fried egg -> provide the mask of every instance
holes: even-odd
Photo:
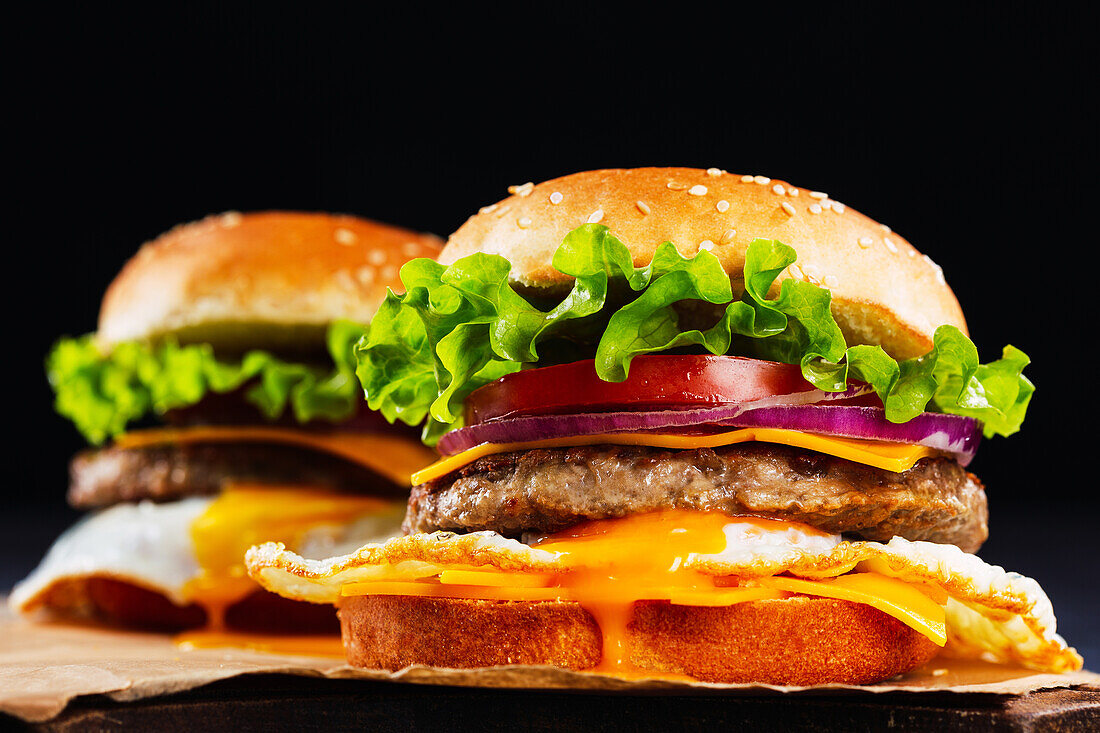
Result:
[[[780,574],[818,581],[853,572],[870,572],[929,588],[946,598],[946,655],[1017,664],[1044,671],[1059,672],[1082,668],[1082,659],[1056,632],[1056,622],[1051,602],[1035,580],[986,563],[954,546],[894,538],[889,543],[850,541],[799,525],[769,520],[762,523],[729,518],[721,529],[725,541],[717,551],[685,554],[680,567],[708,577],[734,577],[742,584]],[[615,552],[572,553],[559,550],[565,543],[522,543],[489,531],[459,535],[445,531],[410,535],[364,546],[350,554],[319,560],[304,558],[276,542],[253,547],[245,557],[249,574],[268,590],[296,600],[337,603],[345,586],[374,581],[410,581],[435,577],[448,570],[485,570],[553,576],[597,569],[614,562]]]
[[[14,588],[8,602],[15,611],[28,612],[43,606],[56,606],[63,598],[68,611],[81,610],[80,583],[93,577],[125,582],[161,594],[180,606],[203,601],[197,587],[209,592],[212,586],[233,584],[232,593],[246,593],[257,586],[242,582],[244,550],[253,542],[282,535],[300,556],[319,558],[347,552],[366,543],[380,543],[399,534],[405,504],[366,497],[333,498],[322,493],[300,489],[256,489],[228,490],[218,497],[193,497],[165,503],[142,502],[119,504],[84,517],[56,540],[38,566]],[[316,509],[318,502],[329,502],[323,509]]]

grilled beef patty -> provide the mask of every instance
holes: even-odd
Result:
[[[400,497],[404,490],[362,466],[325,452],[284,444],[235,442],[170,444],[130,448],[110,447],[76,454],[70,465],[69,503],[75,508],[88,509],[107,506],[120,502],[144,500],[167,501],[193,496],[217,494],[227,482],[253,482],[275,484],[298,484]]]
[[[954,544],[972,553],[987,539],[988,508],[982,483],[950,458],[924,458],[909,470],[899,474],[799,448],[762,443],[751,443],[714,449],[674,450],[645,447],[607,445],[523,451],[487,456],[434,481],[413,487],[404,526],[407,532],[440,530],[465,531],[492,530],[515,538],[527,532],[552,533],[589,519],[604,519],[669,508],[723,511],[730,514],[753,514],[800,522],[831,532],[855,535],[869,540],[886,541],[896,535],[909,539]]]

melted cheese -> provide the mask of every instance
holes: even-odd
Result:
[[[551,439],[539,441],[507,443],[486,443],[440,460],[412,475],[411,483],[417,485],[439,478],[484,456],[513,451],[601,444],[632,445],[674,449],[712,448],[754,441],[773,443],[802,448],[895,472],[909,470],[919,459],[938,454],[935,450],[923,446],[833,437],[783,429],[753,427],[708,435],[688,435],[641,433],[612,433]]]
[[[238,484],[226,488],[189,527],[199,571],[184,587],[184,597],[203,606],[207,614],[207,627],[178,634],[174,640],[181,649],[232,647],[272,653],[313,656],[344,657],[341,638],[333,635],[293,635],[255,634],[225,629],[224,618],[226,610],[255,591],[257,586],[247,575],[242,559],[249,546],[260,540],[272,540],[299,547],[314,544],[329,545],[328,536],[334,531],[357,530],[358,539],[375,524],[372,519],[383,518],[384,535],[393,534],[394,503],[374,497],[340,493],[314,488]]]
[[[302,656],[345,658],[345,652],[341,637],[336,635],[285,635],[253,634],[242,632],[207,630],[199,630],[179,634],[174,638],[178,647],[187,651],[197,649],[232,647],[262,652]]]
[[[277,541],[292,546],[300,546],[309,530],[326,525],[344,525],[357,517],[385,513],[393,504],[375,497],[337,493],[316,488],[282,487],[267,485],[235,485],[226,488],[191,524],[190,532],[199,571],[184,587],[184,598],[202,604],[208,613],[208,625],[220,629],[223,611],[255,590],[255,582],[248,578],[243,559],[249,547],[261,541]]]
[[[180,429],[168,428],[128,432],[117,437],[115,443],[122,448],[133,448],[172,443],[182,444],[191,443],[250,442],[289,444],[329,453],[360,465],[400,485],[406,485],[409,475],[436,460],[436,454],[416,441],[399,436],[380,433],[364,433],[345,431],[317,432],[272,426],[198,426]]]
[[[751,544],[758,536],[798,534],[793,544],[832,543],[835,537],[801,524],[753,517],[732,518],[721,513],[669,510],[615,519],[588,522],[532,543],[536,549],[557,555],[563,571],[551,574],[441,567],[433,577],[423,577],[422,568],[416,568],[419,577],[404,579],[391,575],[381,580],[343,584],[340,595],[400,595],[511,601],[576,601],[594,616],[603,634],[603,659],[595,671],[634,675],[641,672],[632,666],[628,624],[637,600],[667,600],[676,605],[727,606],[750,601],[788,597],[791,593],[836,598],[870,605],[902,621],[942,646],[946,642],[944,605],[947,597],[935,589],[924,592],[911,584],[870,571],[819,581],[783,577],[761,578],[746,585],[728,584],[731,579],[706,575],[690,568],[694,559],[726,553],[731,537],[745,537]]]
[[[945,618],[946,593],[942,602],[938,603],[913,585],[902,581],[872,572],[863,572],[844,575],[828,580],[807,580],[780,576],[760,579],[756,582],[763,587],[809,595],[833,598],[869,605],[901,621],[942,647],[947,641]]]

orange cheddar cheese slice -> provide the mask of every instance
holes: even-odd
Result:
[[[833,437],[783,429],[755,427],[708,435],[688,435],[649,433],[610,433],[549,439],[540,441],[507,443],[486,443],[437,461],[412,475],[411,483],[417,485],[439,478],[485,456],[512,451],[604,444],[645,446],[672,449],[712,448],[754,441],[773,443],[802,448],[868,465],[893,472],[901,472],[913,467],[919,459],[938,454],[934,449],[916,445]]]

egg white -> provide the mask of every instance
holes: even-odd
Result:
[[[186,605],[185,586],[201,572],[190,530],[192,523],[204,513],[213,501],[214,497],[193,497],[165,503],[142,502],[119,504],[86,516],[62,534],[53,544],[39,565],[23,580],[16,584],[9,599],[12,609],[25,612],[41,604],[52,587],[67,581],[77,581],[93,577],[104,577],[131,583],[162,594],[177,605]],[[308,529],[294,550],[305,557],[321,558],[369,543],[382,542],[399,534],[405,505],[397,503],[387,511],[357,518],[345,524],[325,524]]]

